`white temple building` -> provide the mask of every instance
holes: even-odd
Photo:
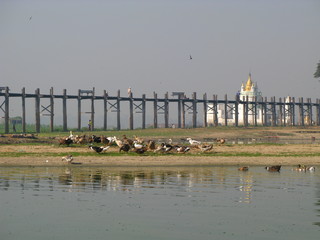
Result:
[[[262,101],[262,95],[258,88],[257,83],[253,83],[251,77],[251,73],[250,73],[247,80],[246,84],[242,84],[240,89],[237,94],[240,100],[246,101],[248,97],[248,101],[256,101]],[[231,110],[226,113],[225,108],[225,104],[218,104],[217,111],[217,121],[218,125],[224,125],[227,117],[227,124],[231,126],[235,124],[235,109],[231,105]],[[238,125],[244,125],[245,116],[244,115],[244,106],[246,105],[240,103],[238,106]],[[208,104],[207,117],[208,125],[214,125],[214,121],[213,104]],[[256,112],[257,117],[256,118],[258,125],[263,124],[263,117],[261,105],[257,105]],[[249,109],[248,114],[248,124],[251,125],[255,124],[255,115],[253,111],[252,112],[253,107],[249,105],[248,108]]]

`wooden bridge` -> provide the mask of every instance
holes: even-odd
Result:
[[[162,99],[154,92],[152,98],[147,98],[145,94],[140,97],[133,97],[132,91],[125,97],[120,95],[119,89],[116,96],[109,96],[105,89],[101,96],[95,94],[95,87],[91,90],[78,90],[78,95],[68,95],[65,88],[62,94],[54,94],[53,87],[48,94],[41,93],[39,88],[35,90],[35,93],[26,93],[24,87],[20,93],[11,93],[8,87],[0,87],[0,112],[3,112],[4,116],[5,133],[9,133],[10,118],[9,114],[10,110],[10,99],[15,98],[21,98],[22,126],[22,132],[26,132],[26,99],[34,99],[35,105],[35,132],[40,133],[40,115],[47,115],[50,119],[50,129],[54,132],[54,120],[56,99],[62,100],[62,114],[63,130],[68,132],[68,100],[77,100],[77,108],[78,130],[81,130],[81,105],[82,101],[87,100],[91,102],[91,107],[90,112],[85,112],[90,114],[91,130],[95,130],[95,105],[96,101],[103,101],[103,109],[99,110],[103,115],[103,129],[107,131],[108,114],[113,112],[116,113],[116,129],[121,130],[121,106],[127,104],[129,111],[129,129],[134,129],[134,114],[141,114],[141,128],[146,129],[146,104],[152,104],[153,125],[154,129],[159,127],[158,120],[159,114],[164,114],[164,127],[169,129],[169,106],[176,108],[177,120],[177,128],[186,128],[186,112],[192,113],[192,127],[197,128],[197,120],[199,112],[203,113],[202,120],[202,127],[208,127],[208,115],[212,114],[213,121],[213,126],[224,125],[228,125],[228,121],[227,117],[222,122],[218,122],[218,106],[222,107],[227,116],[231,111],[234,115],[234,126],[245,125],[257,126],[257,108],[261,108],[263,117],[262,126],[270,126],[320,125],[320,102],[318,98],[314,104],[309,97],[305,101],[301,96],[296,102],[294,97],[288,102],[280,98],[277,102],[275,97],[271,97],[269,101],[266,97],[259,101],[256,100],[240,99],[237,94],[231,101],[225,94],[224,99],[218,99],[217,95],[213,95],[209,98],[207,94],[203,94],[202,98],[198,98],[196,92],[193,93],[191,98],[187,98],[183,92],[173,92],[170,99],[167,92]],[[41,105],[41,99],[49,99],[49,106]],[[239,123],[239,114],[243,114],[243,122]],[[243,112],[239,112],[239,105],[242,105]],[[249,115],[254,120],[249,124]],[[202,108],[202,111],[198,112],[198,108]]]

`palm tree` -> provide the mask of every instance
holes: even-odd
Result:
[[[314,74],[314,78],[320,78],[320,61],[317,65],[317,69],[315,73]]]

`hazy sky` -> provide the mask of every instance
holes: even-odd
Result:
[[[272,96],[281,97],[287,96],[319,98],[320,83],[312,77],[320,58],[320,0],[125,0],[0,0],[0,76],[1,86],[9,86],[12,92],[20,92],[23,87],[32,94],[39,87],[43,93],[48,93],[51,86],[59,95],[65,87],[70,94],[77,94],[78,89],[90,89],[95,86],[97,95],[101,95],[104,89],[114,96],[119,88],[125,96],[127,89],[131,85],[135,97],[145,93],[151,97],[154,90],[162,97],[165,92],[184,91],[189,95],[195,91],[200,97],[204,92],[209,95],[216,94],[222,99],[225,93],[233,97],[251,72],[253,81],[257,83],[262,94],[268,98]],[[193,59],[189,60],[190,53]]]

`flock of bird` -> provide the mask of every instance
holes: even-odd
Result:
[[[107,151],[111,146],[111,145],[115,145],[119,148],[119,152],[135,152],[138,154],[142,154],[148,151],[156,153],[168,153],[174,151],[178,153],[184,153],[188,152],[192,149],[196,149],[202,152],[210,152],[213,148],[213,144],[202,143],[201,141],[190,138],[186,138],[188,145],[183,145],[173,144],[172,138],[167,142],[162,142],[157,144],[154,140],[145,140],[134,135],[132,140],[125,135],[124,134],[122,139],[117,138],[116,136],[112,137],[97,136],[93,135],[89,137],[82,135],[83,136],[74,135],[70,130],[70,135],[66,137],[59,140],[59,144],[68,146],[73,143],[80,144],[89,144],[88,147],[91,150],[99,154]],[[315,171],[315,167],[311,166],[311,167],[299,164],[296,168],[292,169],[300,172]],[[281,165],[274,165],[272,166],[266,166],[265,169],[270,172],[280,172],[281,168]],[[62,161],[66,161],[68,163],[72,163],[73,159],[74,160],[72,155],[67,155],[69,156],[62,157]],[[220,139],[216,139],[217,144],[220,145],[224,144],[227,141],[223,138],[218,138]],[[249,166],[243,166],[238,168],[239,171],[249,171]],[[104,146],[98,146],[92,145],[95,143],[102,143]]]
[[[202,152],[207,152],[213,149],[213,144],[202,143],[202,142],[191,138],[187,138],[188,145],[174,144],[171,138],[168,142],[163,142],[157,143],[153,140],[145,140],[134,135],[132,140],[125,135],[124,134],[122,139],[115,137],[117,136],[111,137],[97,136],[93,135],[89,137],[85,135],[80,136],[78,135],[73,135],[72,130],[69,136],[59,139],[59,145],[81,144],[87,144],[90,149],[98,153],[102,153],[108,150],[112,144],[119,147],[119,152],[127,152],[132,151],[140,154],[149,151],[166,153],[168,152],[175,151],[178,153],[185,153],[191,150],[192,148],[200,150]],[[217,139],[217,144],[221,145],[225,143],[225,139]],[[103,146],[96,146],[92,144],[99,143],[103,144]]]
[[[293,171],[306,172],[311,172],[315,171],[315,167],[314,166],[310,166],[310,167],[304,165],[298,164],[298,166],[292,169]],[[280,172],[281,168],[281,165],[274,165],[272,166],[266,166],[265,169],[270,172]],[[249,167],[245,166],[237,168],[240,171],[248,171],[249,169]]]
[[[145,140],[134,135],[132,140],[125,135],[120,139],[115,136],[113,137],[97,136],[93,135],[89,136],[83,135],[74,135],[70,130],[70,135],[66,137],[59,139],[59,145],[82,144],[87,144],[89,149],[97,153],[103,153],[107,151],[112,146],[118,147],[118,152],[135,152],[138,154],[142,154],[148,151],[156,153],[167,153],[171,152],[182,153],[182,154],[188,152],[192,149],[199,151],[203,153],[213,150],[214,144],[203,143],[200,141],[191,138],[187,138],[187,144],[174,144],[171,138],[166,142],[157,142],[153,140]],[[71,154],[62,158],[62,160],[70,163],[74,160]],[[222,139],[216,139],[217,144],[221,145],[225,143],[225,139],[221,138]],[[102,144],[102,146],[97,146],[97,144]]]

